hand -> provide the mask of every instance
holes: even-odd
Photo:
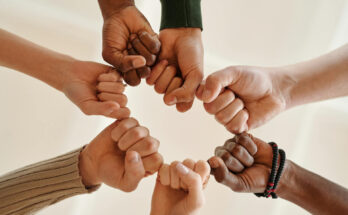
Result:
[[[158,152],[159,142],[149,135],[148,129],[139,125],[135,119],[129,118],[121,121],[117,121],[106,128],[81,152],[80,159],[80,171],[83,182],[87,187],[103,183],[126,192],[130,192],[136,189],[141,179],[150,174],[157,172],[163,161],[162,157]]]
[[[103,56],[104,60],[116,67],[120,71],[123,73],[125,82],[134,87],[140,83],[140,78],[147,77],[151,70],[150,67],[155,63],[157,55],[160,49],[160,43],[157,36],[152,29],[149,23],[143,15],[134,5],[135,4],[130,1],[126,4],[114,6],[111,4],[118,4],[115,1],[111,3],[109,1],[101,0],[99,1],[104,18],[103,35]]]
[[[227,122],[229,130],[234,133],[239,133],[260,126],[272,118],[279,113],[285,110],[287,105],[289,84],[293,81],[288,77],[282,74],[282,68],[263,68],[241,66],[237,67],[230,67],[212,74],[201,85],[197,91],[196,96],[205,103],[205,107],[208,112],[215,115],[222,110],[225,112],[218,117],[218,120],[223,123]],[[224,91],[225,87],[233,92],[232,95],[228,90]]]
[[[78,61],[74,61],[68,69],[70,71],[66,73],[68,77],[66,78],[62,88],[62,92],[87,115],[102,115],[113,118],[120,119],[129,117],[130,113],[129,109],[124,106],[127,104],[127,97],[123,94],[124,88],[121,77],[119,75],[113,68],[102,64],[92,62]],[[110,73],[115,81],[115,82],[109,84],[105,83],[98,85],[98,77],[105,73]],[[98,90],[108,92],[108,100],[104,99],[106,93],[98,94]]]
[[[148,85],[155,85],[155,91],[161,94],[165,94],[164,99],[165,104],[170,105],[176,104],[178,111],[185,112],[191,108],[195,97],[195,92],[203,78],[203,48],[201,36],[201,29],[197,28],[181,28],[177,29],[165,29],[161,31],[159,36],[162,47],[159,58],[160,63],[156,65],[147,80]]]
[[[272,147],[267,143],[249,134],[244,133],[236,136],[233,139],[229,140],[221,147],[217,147],[215,151],[216,156],[209,159],[210,166],[217,182],[221,183],[232,189],[234,192],[263,193],[266,188],[272,166],[272,160],[273,156]],[[286,177],[287,165],[285,165],[282,178]],[[280,183],[277,189],[281,189]]]
[[[158,176],[152,199],[151,215],[177,215],[190,215],[197,214],[198,210],[203,206],[205,200],[203,193],[203,189],[208,182],[210,170],[209,165],[204,161],[198,161],[196,164],[193,160],[187,159],[183,162],[173,162],[170,166],[165,164],[161,168],[159,171]]]

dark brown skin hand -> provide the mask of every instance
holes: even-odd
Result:
[[[110,4],[103,1],[99,1],[101,6],[104,18],[103,33],[103,56],[104,60],[116,67],[122,74],[127,84],[134,86],[140,84],[141,78],[147,77],[151,71],[150,67],[155,63],[157,55],[160,50],[160,42],[156,33],[152,29],[148,21],[138,9],[131,3],[115,8],[114,10],[104,9],[108,7],[102,4]]]
[[[259,193],[264,191],[267,185],[272,165],[272,155],[273,155],[271,146],[263,141],[247,133],[243,133],[236,136],[232,139],[227,141],[222,147],[217,147],[215,151],[215,156],[209,159],[209,163],[212,169],[212,173],[214,174],[216,181],[229,187],[236,192],[246,192]]]

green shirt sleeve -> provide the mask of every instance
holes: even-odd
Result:
[[[161,0],[162,8],[162,14],[160,30],[168,28],[199,28],[203,30],[202,20],[201,5],[201,0]]]

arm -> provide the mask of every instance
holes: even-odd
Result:
[[[289,77],[295,81],[289,92],[289,100],[287,104],[287,108],[295,106],[309,103],[348,95],[348,44],[347,44],[327,54],[311,60],[286,67],[283,75]]]
[[[17,70],[42,81],[62,92],[87,115],[102,115],[118,119],[128,117],[130,112],[126,106],[126,98],[123,94],[124,87],[120,76],[112,67],[92,62],[80,61],[66,55],[61,54],[45,48],[5,31],[0,29],[0,43],[2,44],[0,50],[0,65]],[[107,89],[105,89],[105,84],[98,85],[98,77],[105,73],[113,73],[113,83],[109,83]],[[99,94],[96,89],[102,92],[106,90],[110,94],[114,95],[113,99],[107,100],[98,99]]]
[[[153,174],[159,169],[162,164],[162,157],[158,152],[159,142],[150,136],[147,129],[139,125],[135,119],[126,119],[112,124],[105,129],[89,144],[85,147],[58,157],[27,166],[7,174],[0,177],[0,214],[4,215],[11,214],[31,214],[59,201],[77,195],[91,192],[95,190],[103,183],[126,192],[130,192],[136,189],[137,185],[146,175]]]
[[[348,191],[347,189],[324,178],[301,167],[291,161],[287,161],[287,171],[285,171],[277,192],[279,197],[289,201],[303,208],[313,214],[344,214],[348,212]]]
[[[234,191],[239,192],[262,193],[266,187],[272,165],[272,149],[270,145],[257,138],[244,133],[237,136],[230,141],[226,141],[225,145],[216,149],[216,157],[211,158],[209,162],[212,168],[216,180],[232,189]],[[275,192],[279,197],[287,200],[297,205],[314,214],[344,214],[348,212],[348,190],[326,179],[300,167],[291,161],[287,160],[284,167],[283,173],[280,179],[279,184]]]
[[[346,45],[330,53],[309,61],[288,66],[270,68],[246,66],[233,66],[214,73],[207,77],[206,81],[199,88],[196,93],[197,97],[203,101],[205,106],[219,106],[218,101],[222,99],[222,94],[226,88],[232,91],[240,100],[239,104],[231,108],[230,118],[235,120],[230,122],[231,132],[237,133],[255,128],[265,123],[281,112],[297,105],[348,95],[348,85],[346,84],[348,80],[348,45]],[[237,114],[244,115],[243,120],[238,120]],[[208,107],[207,112],[216,115]]]

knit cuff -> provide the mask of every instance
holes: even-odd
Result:
[[[199,28],[203,30],[202,20],[201,7],[201,0],[161,0],[162,6],[162,12],[161,25],[160,30],[168,28],[182,28],[180,27],[189,28]]]
[[[62,200],[79,194],[89,193],[98,189],[100,185],[90,188],[86,188],[82,182],[79,172],[79,155],[83,148],[82,148],[54,158],[27,166],[9,173],[0,177],[0,214],[4,215],[9,214],[30,214],[50,205]]]

